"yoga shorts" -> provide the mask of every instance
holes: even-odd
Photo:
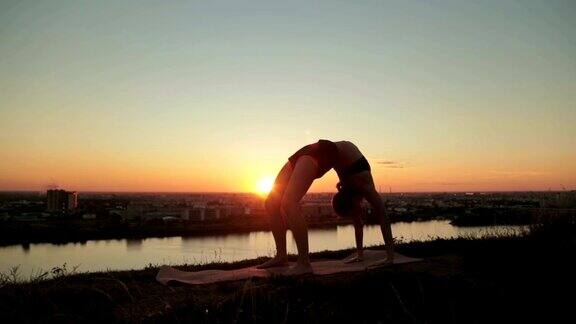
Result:
[[[365,171],[369,171],[371,170],[370,166],[368,162],[364,156],[363,156],[357,160],[340,172],[337,169],[338,176],[340,179],[344,179],[349,176],[357,173]]]

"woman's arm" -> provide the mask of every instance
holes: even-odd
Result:
[[[359,197],[354,199],[354,208],[350,212],[349,217],[352,218],[354,227],[356,245],[357,251],[355,256],[345,261],[347,263],[363,261],[363,226],[361,202],[363,198]]]
[[[375,213],[379,219],[381,230],[385,244],[387,252],[389,262],[392,262],[394,257],[394,244],[392,234],[390,221],[385,211],[384,204],[380,195],[375,189],[366,192],[365,197],[372,207]]]

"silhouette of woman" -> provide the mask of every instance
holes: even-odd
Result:
[[[333,167],[337,173],[340,181],[338,185],[339,190],[346,187],[346,193],[353,193],[351,200],[354,206],[348,211],[354,220],[357,246],[358,251],[355,260],[362,260],[362,225],[360,215],[360,202],[365,198],[379,217],[383,238],[386,245],[388,258],[385,262],[392,262],[393,256],[393,242],[389,219],[385,213],[383,202],[375,188],[369,163],[356,146],[348,141],[340,141],[336,142],[320,139],[318,142],[304,146],[292,155],[281,169],[275,180],[273,188],[267,197],[265,203],[265,207],[271,221],[271,225],[277,251],[275,257],[258,266],[261,269],[288,265],[286,246],[286,239],[287,223],[290,227],[298,249],[298,259],[296,265],[288,269],[286,275],[296,275],[312,272],[309,256],[307,225],[300,211],[299,202],[306,193],[315,179],[320,178]]]

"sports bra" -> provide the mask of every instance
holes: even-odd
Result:
[[[318,170],[316,178],[320,178],[332,168],[333,168],[338,157],[338,149],[335,143],[328,140],[320,139],[318,142],[311,144],[305,146],[301,148],[292,155],[288,159],[294,168],[297,161],[301,156],[306,155],[313,157],[317,161],[318,165]]]

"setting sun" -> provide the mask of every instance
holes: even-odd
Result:
[[[259,194],[265,194],[269,193],[272,189],[274,182],[274,180],[272,176],[267,176],[260,179],[257,184],[257,188],[256,189]]]

